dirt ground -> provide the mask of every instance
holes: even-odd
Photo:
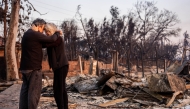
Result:
[[[0,94],[0,109],[18,109],[19,103],[19,96],[20,92],[21,84],[15,84],[11,86],[2,92]],[[69,105],[69,109],[97,109],[97,107],[95,106],[89,105],[87,104],[89,100],[84,98],[88,98],[89,97],[84,97],[81,95],[77,93],[72,93],[68,92]],[[57,107],[55,101],[53,97],[41,97],[38,107],[38,109],[57,109]]]

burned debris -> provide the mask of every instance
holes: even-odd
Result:
[[[85,106],[94,106],[100,108],[140,108],[163,107],[161,108],[167,107],[177,108],[183,107],[189,104],[190,97],[189,96],[190,92],[189,91],[190,87],[189,62],[185,61],[182,65],[175,63],[167,68],[165,72],[155,73],[150,72],[143,77],[138,73],[132,71],[130,74],[126,73],[126,69],[120,70],[118,64],[112,65],[116,67],[115,69],[103,69],[99,68],[99,76],[95,75],[94,70],[88,70],[92,72],[89,74],[82,74],[80,73],[74,76],[67,77],[67,88],[69,97],[73,100],[71,104],[76,107]],[[47,91],[42,92],[42,96],[47,97],[49,92],[49,97],[51,97],[53,93],[51,85],[46,85],[43,89]],[[79,100],[80,102],[86,102],[86,104],[80,104]],[[91,64],[90,68],[94,67]],[[46,81],[48,80],[43,80]]]

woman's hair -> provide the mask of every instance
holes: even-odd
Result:
[[[52,35],[56,32],[57,28],[57,26],[53,23],[46,23],[45,28],[44,26],[44,30],[49,31]]]

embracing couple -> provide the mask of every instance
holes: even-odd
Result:
[[[54,80],[53,84],[54,96],[58,109],[68,109],[68,99],[66,90],[65,81],[68,71],[68,67],[69,67],[67,58],[65,54],[65,47],[63,38],[61,37],[62,33],[61,31],[57,29],[56,25],[52,23],[47,23],[42,19],[37,18],[37,19],[32,22],[31,28],[26,31],[23,36],[21,44],[22,50],[21,60],[20,67],[20,72],[22,73],[22,77],[23,83],[21,89],[20,96],[19,109],[37,109],[38,103],[40,98],[42,86],[42,71],[41,73],[42,65],[41,67],[43,57],[42,48],[47,48],[48,59],[50,68],[52,68],[54,73]]]

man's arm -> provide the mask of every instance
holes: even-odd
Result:
[[[62,41],[62,37],[60,36],[57,37],[59,38],[55,41],[50,43],[42,43],[42,47],[44,48],[51,47],[55,47],[61,44]]]
[[[36,32],[36,36],[38,41],[43,43],[48,42],[53,42],[57,40],[58,36],[55,34],[54,34],[51,36],[47,36],[42,33],[38,32]]]

